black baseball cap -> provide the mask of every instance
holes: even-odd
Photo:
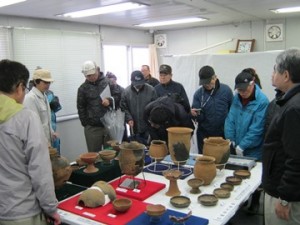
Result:
[[[159,68],[159,73],[168,74],[172,74],[172,70],[171,66],[164,64],[162,64]]]
[[[210,66],[206,65],[208,66],[203,66],[199,71],[199,77],[200,79],[199,84],[202,85],[209,84],[211,82],[212,78],[215,74],[215,73],[214,69]]]
[[[253,81],[253,77],[250,73],[246,72],[243,72],[239,73],[235,79],[235,89],[239,89],[244,90],[248,87],[251,81]]]

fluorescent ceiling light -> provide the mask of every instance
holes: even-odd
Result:
[[[15,4],[26,1],[27,0],[0,0],[0,7],[2,7],[10,5]]]
[[[145,5],[137,3],[131,2],[126,2],[128,3],[124,3],[111,5],[101,7],[93,8],[85,10],[77,11],[60,15],[59,16],[69,17],[76,18],[92,16],[96,15],[105,14],[123,11],[135,9],[140,8],[145,6]]]
[[[207,19],[196,17],[194,18],[190,18],[180,19],[164,21],[154,22],[145,23],[136,25],[136,26],[145,27],[154,27],[161,26],[172,25],[188,23],[198,22],[202,21],[206,21]]]
[[[295,7],[284,8],[274,9],[269,10],[275,13],[287,13],[300,12],[300,6]]]

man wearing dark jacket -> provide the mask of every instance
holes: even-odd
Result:
[[[202,153],[203,143],[203,139],[209,137],[213,136],[217,136],[224,137],[224,126],[225,120],[230,108],[232,101],[233,97],[233,93],[229,86],[226,85],[219,82],[215,73],[214,69],[210,66],[203,66],[199,71],[200,85],[202,85],[194,94],[191,112],[191,114],[195,117],[198,124],[197,134],[197,138],[198,150],[200,154]]]
[[[89,152],[97,152],[101,150],[104,143],[108,138],[108,134],[104,126],[101,121],[101,119],[108,110],[110,105],[112,107],[112,101],[107,97],[101,99],[100,95],[105,89],[109,84],[109,80],[103,74],[98,67],[95,62],[91,61],[87,61],[83,63],[82,72],[86,79],[84,83],[78,88],[77,99],[77,106],[79,118],[83,127],[86,140],[87,146]],[[109,86],[109,89],[113,97],[114,97],[113,91]]]
[[[140,142],[144,144],[148,144],[149,133],[147,129],[147,125],[144,119],[144,110],[146,105],[152,101],[154,101],[157,97],[155,90],[153,87],[145,83],[144,75],[139,71],[133,71],[131,75],[131,85],[125,88],[125,90],[122,95],[120,104],[123,111],[125,111],[125,122],[129,125],[132,132],[131,135],[135,135],[135,140]]]
[[[145,108],[144,117],[149,127],[150,136],[152,140],[162,140],[168,142],[168,134],[165,128],[172,127],[188,127],[194,129],[193,123],[192,123],[190,115],[185,111],[183,106],[175,101],[172,96],[166,96],[160,97],[154,101],[149,103]]]
[[[164,64],[162,64],[159,69],[160,76],[159,78],[160,82],[157,86],[156,84],[155,89],[158,97],[159,97],[167,95],[172,95],[176,98],[178,103],[182,104],[186,112],[190,113],[190,104],[185,90],[182,84],[174,81],[172,79],[173,73],[172,75],[172,70],[171,66]]]
[[[276,102],[279,108],[273,117],[270,124],[265,137],[265,141],[263,147],[263,155],[262,159],[263,165],[263,170],[262,183],[265,193],[264,208],[266,225],[295,225],[300,223],[300,152],[299,148],[300,144],[300,66],[300,49],[289,49],[279,54],[276,59],[276,65],[274,70],[272,79],[274,86],[285,94]]]

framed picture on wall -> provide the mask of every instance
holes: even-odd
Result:
[[[236,53],[247,53],[252,52],[254,47],[255,39],[247,40],[242,40],[238,39],[236,49]]]

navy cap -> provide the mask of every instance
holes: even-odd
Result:
[[[145,80],[143,74],[142,75],[141,71],[140,71],[136,70],[138,71],[133,71],[131,74],[131,79],[132,85],[141,85],[145,84]]]

